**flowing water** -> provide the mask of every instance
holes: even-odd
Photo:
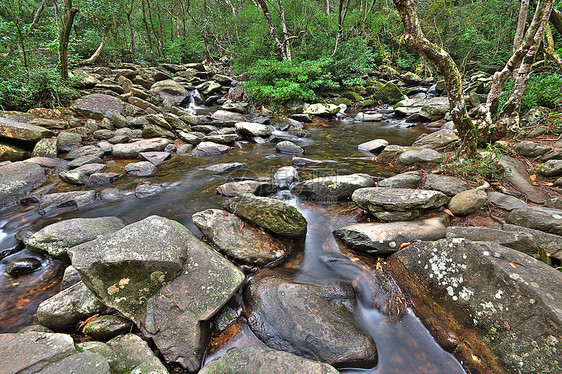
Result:
[[[358,213],[351,204],[323,205],[297,199],[288,190],[282,197],[296,205],[310,223],[303,250],[282,266],[298,268],[298,280],[315,279],[341,279],[353,281],[359,291],[357,321],[375,340],[379,353],[379,363],[376,368],[366,369],[343,368],[342,373],[464,373],[461,365],[448,353],[441,349],[413,313],[409,309],[402,318],[395,320],[381,313],[373,304],[373,294],[377,284],[369,276],[369,268],[375,260],[356,261],[355,255],[338,245],[332,235],[332,230],[354,222]],[[19,252],[14,235],[20,229],[31,226],[41,227],[59,220],[80,217],[118,216],[131,223],[155,214],[179,221],[196,233],[200,234],[191,221],[192,214],[207,208],[220,208],[223,199],[214,192],[217,186],[232,179],[255,178],[270,178],[280,166],[291,165],[291,156],[276,153],[274,143],[257,145],[242,141],[238,147],[227,155],[201,158],[179,156],[159,166],[157,174],[149,179],[154,183],[165,183],[168,188],[164,192],[145,199],[136,199],[131,191],[143,178],[125,177],[112,186],[129,193],[120,201],[99,201],[73,211],[53,211],[41,216],[36,207],[17,207],[3,212],[0,218],[0,253],[7,250],[18,252],[10,256],[22,256],[27,252]],[[384,168],[371,161],[371,157],[356,150],[358,144],[377,138],[387,139],[391,144],[410,145],[425,129],[418,127],[406,129],[397,128],[396,123],[354,123],[341,122],[319,123],[307,126],[308,137],[289,139],[306,149],[305,157],[329,161],[300,174],[307,179],[318,176],[360,172],[379,177],[394,175],[391,165]],[[42,258],[43,266],[35,272],[14,278],[6,274],[3,264],[11,258],[7,257],[0,264],[0,332],[12,332],[32,323],[37,306],[43,300],[57,292],[63,265],[60,261]],[[211,342],[207,360],[218,356],[228,349],[259,343],[242,318],[237,324]],[[205,170],[207,166],[229,162],[243,162],[247,167],[231,172],[221,173]],[[123,165],[123,161],[108,161],[109,168]],[[278,132],[278,136],[292,138],[289,134]]]

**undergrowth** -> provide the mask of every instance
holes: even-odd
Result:
[[[498,163],[499,159],[503,154],[501,150],[492,146],[488,146],[481,154],[481,158],[464,158],[456,155],[452,155],[446,158],[439,167],[439,171],[444,174],[454,176],[466,180],[475,184],[481,184],[485,181],[492,182],[499,182],[502,178],[505,172],[504,168]]]

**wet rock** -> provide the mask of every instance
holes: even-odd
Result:
[[[125,222],[121,219],[117,217],[101,217],[97,218],[77,218],[65,220],[48,225],[32,235],[25,241],[26,247],[31,250],[37,252],[44,252],[56,257],[67,257],[66,250],[77,245],[96,239],[98,236],[112,233],[119,230],[125,226]]]
[[[122,174],[113,172],[104,172],[102,173],[94,173],[90,175],[87,185],[88,187],[95,188],[109,185],[118,179],[122,176]]]
[[[436,217],[424,220],[407,222],[379,223],[360,223],[351,225],[334,231],[334,235],[341,240],[346,245],[353,249],[363,251],[370,254],[381,255],[397,252],[402,244],[412,242],[416,240],[433,241],[444,238],[447,231],[445,224],[447,219],[443,217]]]
[[[349,285],[339,284],[307,284],[292,281],[292,275],[285,270],[267,269],[261,271],[251,279],[244,293],[245,304],[248,312],[248,323],[253,332],[269,347],[286,351],[303,357],[321,361],[332,365],[347,366],[361,365],[372,366],[377,363],[377,353],[375,343],[369,335],[356,325],[354,320],[355,306],[353,289]]]
[[[35,146],[32,153],[32,157],[43,157],[56,158],[58,153],[57,140],[56,138],[44,138],[39,140]]]
[[[216,172],[226,172],[236,170],[245,167],[246,165],[245,163],[235,162],[233,163],[226,163],[218,164],[206,167],[205,170],[208,170]]]
[[[139,155],[140,159],[143,160],[151,162],[154,166],[157,166],[161,164],[171,156],[171,154],[167,152],[140,152]]]
[[[192,152],[192,155],[197,157],[210,156],[227,153],[232,149],[232,147],[207,141],[202,141],[204,142],[199,143]]]
[[[25,258],[18,257],[20,258],[7,259],[3,261],[6,271],[10,276],[15,277],[33,272],[40,268],[43,265],[39,259],[32,257],[23,257]]]
[[[439,162],[443,159],[443,155],[432,149],[427,148],[420,150],[413,150],[407,151],[399,155],[399,160],[401,164],[407,165],[411,165],[418,162]]]
[[[63,160],[57,158],[39,157],[34,157],[24,160],[24,162],[28,163],[32,163],[36,164],[45,168],[56,169],[60,170],[62,169],[66,169],[67,167],[67,162]]]
[[[428,148],[433,149],[445,146],[451,143],[459,140],[459,137],[451,130],[444,129],[428,134],[424,134],[419,137],[412,145],[412,147]]]
[[[448,206],[452,213],[457,216],[465,216],[473,213],[479,210],[487,201],[487,195],[486,191],[478,189],[471,189],[462,192],[454,196],[450,201]]]
[[[218,110],[212,114],[212,118],[217,120],[224,121],[229,121],[244,122],[246,119],[241,114],[234,112],[223,110]]]
[[[391,145],[393,144],[386,146],[382,152],[380,153],[380,157],[388,157],[392,158],[399,157],[402,153],[406,152],[406,148],[402,146],[396,145]]]
[[[168,374],[168,371],[160,361],[154,354],[146,342],[136,335],[128,333],[128,334],[119,336],[110,340],[107,343],[116,354],[128,371],[132,374]]]
[[[117,144],[113,146],[112,151],[113,156],[117,158],[137,158],[141,152],[162,151],[171,141],[167,139],[159,138],[154,138],[152,139],[140,140],[133,143],[123,144]]]
[[[145,311],[147,299],[159,289],[162,285],[171,280],[180,272],[186,259],[187,243],[192,234],[181,224],[158,216],[151,216],[138,222],[131,224],[120,230],[74,247],[68,250],[72,264],[79,272],[85,284],[96,293],[106,305],[116,309],[123,315],[138,324],[142,319],[142,315]],[[153,250],[159,248],[158,252]]]
[[[520,155],[526,157],[537,157],[545,154],[552,149],[550,146],[538,144],[531,141],[522,141],[515,146],[515,151]]]
[[[488,192],[488,201],[493,204],[502,209],[509,211],[528,205],[523,201],[513,196],[508,195],[493,191],[490,192]]]
[[[307,222],[303,215],[294,207],[282,201],[264,197],[257,197],[251,194],[240,194],[224,203],[225,207],[230,211],[258,226],[262,227],[280,235],[284,235],[297,238],[305,236],[307,231]]]
[[[242,134],[247,135],[254,137],[257,136],[262,137],[266,137],[272,134],[272,129],[268,126],[262,124],[250,122],[239,122],[235,124],[236,130]]]
[[[46,213],[59,208],[72,207],[77,208],[85,206],[95,201],[96,196],[94,191],[72,191],[70,192],[65,192],[48,194],[43,196],[39,199],[39,206],[40,212]]]
[[[448,203],[449,198],[440,192],[428,190],[404,189],[380,187],[374,187],[370,188],[362,188],[355,191],[351,197],[357,206],[368,211],[374,216],[382,221],[389,221],[410,220],[420,215],[422,210],[434,209],[439,208]]]
[[[65,158],[68,160],[74,160],[83,157],[95,157],[99,158],[103,157],[104,153],[99,147],[93,145],[89,145],[74,149],[69,152]]]
[[[226,373],[235,374],[300,374],[304,373],[313,374],[335,374],[339,373],[336,369],[329,365],[310,360],[282,351],[274,350],[270,348],[261,346],[251,346],[253,347],[231,349],[219,358],[210,362],[201,369],[200,374],[222,374]]]
[[[239,139],[239,135],[235,134],[219,134],[215,135],[207,135],[205,138],[206,141],[208,141],[221,144],[230,144]]]
[[[301,155],[304,153],[304,149],[301,147],[292,142],[288,141],[280,141],[276,146],[276,151],[280,153],[289,154]]]
[[[81,278],[77,270],[71,265],[70,265],[65,269],[61,283],[61,286],[60,290],[62,291],[80,282],[81,282]]]
[[[332,104],[327,104],[315,103],[317,104],[312,104],[307,106],[304,111],[304,114],[320,116],[331,116],[336,114],[340,112],[340,107],[336,105]]]
[[[194,214],[192,218],[193,222],[205,236],[209,238],[219,249],[222,252],[232,259],[239,263],[261,266],[264,266],[270,263],[277,262],[284,258],[290,253],[292,248],[291,243],[277,239],[259,227],[246,223],[235,215],[221,210],[213,209],[210,209]]]
[[[450,197],[454,196],[468,189],[468,185],[466,182],[459,178],[451,176],[436,174],[428,174],[424,185],[424,189],[434,190],[439,191]]]
[[[75,172],[81,172],[88,176],[95,173],[101,173],[106,171],[107,167],[105,164],[101,163],[99,164],[94,163],[92,164],[86,164],[79,167],[73,170]]]
[[[544,176],[551,177],[557,177],[562,176],[562,160],[550,160],[539,166],[538,170],[537,168],[537,173]]]
[[[533,235],[524,232],[504,231],[498,229],[486,227],[447,227],[447,239],[460,238],[464,238],[471,241],[480,242],[496,242],[501,245],[507,247],[532,255],[537,254],[537,245],[536,240]]]
[[[277,187],[281,189],[287,189],[294,183],[298,183],[299,179],[298,171],[294,167],[290,166],[285,166],[287,167],[282,167],[277,170],[274,176],[274,182]]]
[[[168,97],[170,97],[177,104],[183,101],[187,96],[187,90],[177,82],[171,79],[165,79],[167,80],[162,80],[153,84],[150,88],[151,93],[153,93],[158,99],[162,101]]]
[[[392,177],[381,180],[377,185],[379,187],[404,188],[408,188],[413,189],[417,187],[421,183],[422,177],[421,172],[413,171],[414,172],[409,172],[398,174]]]
[[[304,167],[318,165],[322,163],[322,161],[314,160],[306,158],[300,157],[294,157],[293,156],[292,161],[293,166],[298,167]]]
[[[219,91],[221,91],[220,90],[222,86],[218,83],[211,80],[212,81],[207,81],[202,84],[202,85],[198,86],[198,89],[202,94],[207,96]]]
[[[436,303],[441,311],[429,321],[430,329],[438,328],[432,324],[440,323],[440,329],[447,329],[449,320],[474,332],[478,340],[484,343],[499,367],[484,369],[480,372],[518,372],[523,373],[556,372],[560,369],[559,352],[561,343],[557,337],[562,335],[561,299],[554,296],[562,293],[562,274],[549,266],[527,255],[495,243],[478,243],[456,238],[456,239],[415,243],[390,257],[397,271],[409,274],[408,280],[398,278],[399,283],[407,282],[432,302]],[[476,353],[474,341],[465,332],[457,346],[465,352],[467,363],[474,362],[471,356]]]
[[[180,146],[179,146],[177,150],[177,154],[180,155],[184,155],[188,154],[193,150],[194,146],[191,144],[184,144]]]
[[[0,162],[5,161],[19,161],[25,159],[29,152],[22,148],[9,144],[3,143],[5,142],[0,141]]]
[[[134,192],[135,196],[140,199],[149,197],[162,192],[165,191],[165,188],[159,184],[143,183],[141,183],[135,188]]]
[[[506,222],[513,224],[530,228],[555,234],[562,235],[562,210],[535,206],[531,206],[527,205],[513,210],[511,212],[507,217]]]
[[[38,187],[45,177],[45,173],[42,167],[34,163],[18,162],[14,162],[3,165],[0,165],[0,208],[2,208],[16,203],[23,197],[29,193],[33,188]]]
[[[37,310],[37,317],[40,324],[49,328],[55,331],[65,331],[74,329],[79,321],[83,320],[97,313],[101,313],[106,307],[86,286],[83,282],[78,282],[41,303]]]
[[[365,174],[353,174],[349,175],[340,175],[329,177],[325,177],[317,178],[299,183],[294,189],[294,192],[300,195],[315,197],[319,202],[331,202],[348,200],[356,189],[367,187],[371,187],[375,185],[372,177]]]
[[[175,279],[163,287],[149,299],[146,312],[146,317],[142,325],[144,331],[154,342],[166,360],[170,362],[177,362],[182,366],[190,371],[195,371],[199,369],[210,337],[210,330],[206,321],[213,317],[229,300],[242,284],[245,278],[243,273],[235,266],[201,241],[188,230],[184,228],[184,250],[187,256],[183,270]]]
[[[143,127],[142,134],[143,138],[162,138],[175,139],[175,134],[171,131],[164,128],[163,127],[152,124],[148,124]]]
[[[82,156],[72,160],[67,165],[71,168],[75,168],[88,164],[100,164],[104,162],[98,156],[94,155],[85,155],[87,156]]]
[[[267,195],[274,193],[276,189],[275,185],[270,182],[247,180],[243,181],[238,181],[228,182],[223,184],[216,188],[217,193],[221,195],[232,197],[242,193],[250,193],[258,196]]]
[[[80,146],[83,137],[79,134],[67,132],[62,132],[57,135],[57,146],[59,151],[66,152],[70,151]]]
[[[125,170],[128,174],[140,177],[148,176],[152,175],[156,172],[156,168],[153,163],[146,161],[139,161],[141,162],[131,163],[126,165]]]
[[[70,170],[72,171],[63,171],[59,173],[59,178],[63,181],[70,184],[77,185],[83,185],[87,183],[89,179],[87,175],[82,172],[74,170]]]
[[[2,370],[6,373],[37,373],[50,364],[59,360],[71,354],[76,349],[71,335],[53,333],[37,332],[26,332],[24,333],[14,333],[0,334],[0,345],[2,348],[0,351],[0,362],[2,362]]]
[[[366,112],[368,113],[363,112],[359,112],[354,118],[354,121],[361,122],[378,122],[384,119],[385,117],[381,113],[373,112]]]
[[[123,194],[116,188],[106,188],[100,192],[100,198],[101,200],[110,201],[115,201],[120,200],[123,196]]]
[[[106,344],[102,342],[96,341],[87,341],[80,343],[76,344],[77,350],[81,352],[92,352],[101,355],[106,360],[110,367],[113,373],[123,373],[127,372],[127,369],[123,363],[112,349]]]
[[[128,332],[132,329],[132,325],[131,321],[117,315],[102,315],[90,321],[83,329],[84,334],[98,340],[108,340],[117,336]]]
[[[375,139],[358,145],[358,149],[361,151],[375,153],[380,153],[389,143],[387,140],[383,139]]]
[[[0,117],[0,137],[11,139],[33,142],[36,142],[44,138],[48,138],[54,134],[51,130],[45,128],[24,123],[17,122],[10,119]]]
[[[385,103],[394,104],[404,99],[404,95],[396,85],[392,82],[388,82],[382,86],[374,92],[373,97],[375,100],[379,100]]]
[[[538,230],[511,224],[503,224],[494,226],[496,228],[505,231],[513,232],[516,234],[521,235],[528,234],[533,236],[533,240],[535,252],[532,253],[537,253],[538,247],[544,249],[551,257],[562,261],[562,236],[548,233]]]
[[[80,98],[73,103],[71,107],[77,113],[84,116],[97,119],[110,118],[116,113],[120,114],[124,107],[124,103],[118,98],[103,94],[91,94]]]

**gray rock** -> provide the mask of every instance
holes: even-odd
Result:
[[[381,180],[377,185],[379,187],[404,188],[408,188],[413,189],[418,187],[422,179],[422,173],[417,171],[413,171],[395,175],[395,176]]]
[[[171,154],[167,152],[140,152],[139,155],[140,159],[143,160],[151,162],[154,166],[157,166],[161,164],[171,156]]]
[[[382,152],[380,153],[380,157],[387,157],[394,158],[405,152],[406,152],[406,147],[391,144],[391,145],[386,146]]]
[[[555,150],[546,153],[539,158],[539,159],[541,162],[545,162],[551,160],[558,160],[562,159],[562,150]]]
[[[116,188],[106,188],[100,192],[100,198],[101,200],[110,201],[115,201],[120,200],[123,196],[123,194]]]
[[[434,190],[439,191],[450,197],[454,196],[468,189],[468,185],[466,182],[459,178],[451,176],[436,174],[428,174],[424,185],[424,189]]]
[[[81,278],[77,270],[71,265],[70,265],[65,269],[61,283],[61,287],[60,290],[62,291],[80,282],[81,282]]]
[[[152,124],[148,124],[144,126],[143,125],[142,136],[144,138],[163,138],[174,139],[176,138],[175,134],[171,131],[164,128],[163,127]]]
[[[177,104],[181,103],[187,96],[187,90],[177,82],[172,79],[165,79],[167,80],[162,80],[153,84],[150,88],[151,93],[153,93],[159,100],[163,101],[167,97],[169,97]]]
[[[528,234],[533,236],[535,245],[535,250],[539,248],[536,247],[539,246],[543,249],[552,257],[562,261],[562,236],[548,233],[542,231],[520,226],[509,224],[502,224],[500,225],[494,226],[501,230],[513,232],[517,234]]]
[[[18,202],[23,197],[29,193],[32,189],[38,187],[45,177],[44,169],[40,166],[34,163],[18,162],[14,162],[3,165],[0,165],[0,209]]]
[[[205,136],[204,140],[216,143],[223,144],[230,144],[239,139],[239,135],[235,134],[219,134],[215,135],[209,135]]]
[[[350,175],[340,175],[329,177],[325,177],[317,178],[299,183],[294,189],[294,192],[299,195],[310,196],[314,198],[319,202],[325,202],[327,203],[339,201],[348,200],[356,189],[367,187],[371,187],[375,185],[373,178],[371,176],[364,174],[352,174]]]
[[[43,196],[39,199],[39,211],[45,213],[59,208],[72,207],[79,208],[94,202],[96,197],[95,191],[72,191],[70,192],[65,192],[48,194]]]
[[[110,118],[116,113],[120,114],[124,107],[124,103],[119,99],[115,97],[103,94],[91,94],[80,98],[73,103],[71,107],[77,113],[88,117],[97,119]]]
[[[88,181],[88,176],[82,172],[74,170],[70,170],[72,171],[63,171],[58,174],[59,178],[63,181],[70,184],[77,185],[83,185],[87,183]]]
[[[71,168],[75,168],[88,164],[102,164],[103,162],[98,156],[94,155],[85,155],[72,160],[67,165]]]
[[[361,151],[375,153],[380,153],[389,143],[387,140],[383,139],[375,139],[358,145],[358,149]]]
[[[555,234],[562,235],[562,210],[535,206],[531,206],[527,205],[513,210],[511,212],[507,217],[506,222],[513,224],[543,231]]]
[[[156,151],[162,151],[171,141],[167,139],[159,138],[155,138],[153,139],[149,139],[137,141],[133,143],[123,144],[117,144],[113,146],[112,151],[113,156],[117,158],[137,158],[139,153],[143,152]]]
[[[199,144],[202,140],[203,136],[200,137],[193,133],[189,133],[181,131],[178,131],[178,136],[184,141],[195,146]]]
[[[90,321],[83,329],[84,334],[98,340],[108,340],[117,336],[131,331],[132,327],[131,321],[117,315],[102,315]]]
[[[146,161],[142,161],[134,163],[130,163],[125,166],[125,170],[128,174],[140,177],[148,176],[152,175],[156,172],[156,168],[152,162]]]
[[[508,195],[493,191],[490,192],[488,192],[488,201],[493,204],[502,209],[509,211],[528,205],[523,201],[513,196]]]
[[[537,106],[533,107],[522,116],[521,121],[525,126],[530,127],[534,126],[551,111],[549,108]]]
[[[122,176],[122,174],[113,172],[104,172],[102,173],[94,173],[90,175],[87,185],[88,187],[95,188],[109,185],[118,179]]]
[[[298,183],[299,179],[298,171],[294,167],[290,166],[286,166],[278,169],[274,176],[274,182],[277,187],[281,189],[289,189],[293,183]]]
[[[115,136],[115,131],[102,129],[103,130],[99,130],[95,131],[93,135],[95,139],[102,140],[106,140],[110,139]]]
[[[250,122],[239,122],[235,124],[236,130],[242,134],[247,135],[254,137],[257,136],[262,137],[266,137],[272,134],[272,129],[268,126],[262,124]]]
[[[168,371],[160,361],[154,354],[146,342],[136,335],[128,333],[128,334],[119,336],[110,340],[107,343],[116,354],[128,371],[132,374],[168,374]]]
[[[204,211],[196,213],[192,216],[193,223],[197,226],[199,230],[217,246],[219,250],[235,261],[241,263],[260,266],[264,266],[271,263],[277,263],[288,255],[292,250],[292,246],[290,242],[280,240],[256,226],[246,223],[235,215],[221,210],[213,209],[209,209]]]
[[[39,140],[35,146],[32,153],[32,157],[45,157],[56,158],[58,153],[57,140],[56,138],[44,138]]]
[[[158,184],[142,183],[141,183],[135,188],[134,192],[135,196],[140,199],[149,197],[162,192],[165,191],[165,188]]]
[[[497,163],[505,168],[505,178],[519,191],[523,193],[532,201],[538,203],[542,203],[550,197],[544,193],[531,183],[530,178],[525,165],[522,161],[508,156],[501,156]]]
[[[122,134],[124,135],[116,135],[108,140],[109,143],[111,144],[128,143],[130,140],[130,136],[126,135]]]
[[[424,220],[407,222],[377,223],[360,223],[351,225],[334,231],[334,235],[344,242],[343,243],[353,249],[363,251],[370,254],[381,255],[396,252],[402,244],[412,242],[416,240],[433,241],[444,238],[447,231],[445,224],[448,220],[443,217],[436,217]]]
[[[198,144],[192,152],[192,155],[197,157],[206,156],[210,156],[227,153],[232,149],[232,147],[224,145],[206,141],[205,141]]]
[[[218,110],[212,114],[212,118],[217,120],[224,121],[229,121],[244,122],[246,119],[241,114],[229,111],[223,110]]]
[[[277,189],[275,185],[270,182],[247,180],[242,181],[238,181],[228,182],[221,185],[216,188],[217,193],[221,195],[226,196],[232,197],[242,193],[250,193],[258,196],[267,195],[274,193]]]
[[[471,241],[480,242],[496,242],[501,245],[507,247],[532,255],[537,254],[537,242],[533,235],[520,231],[521,232],[511,231],[503,231],[499,229],[487,227],[448,227],[446,238],[448,239],[459,238],[464,238]]]
[[[52,131],[43,127],[17,122],[10,119],[0,117],[0,137],[5,138],[32,142],[36,142],[44,138],[47,138],[53,135]]]
[[[412,147],[428,148],[433,149],[445,146],[451,143],[459,140],[459,137],[451,130],[442,129],[430,134],[424,134],[419,137],[412,145]]]
[[[103,356],[109,365],[113,373],[122,373],[127,371],[127,369],[113,350],[106,344],[102,342],[96,341],[88,341],[76,344],[78,351],[92,352]]]
[[[320,116],[331,116],[336,114],[340,112],[340,107],[336,105],[332,104],[327,104],[315,103],[317,104],[312,104],[307,106],[304,111],[304,114]]]
[[[306,158],[300,157],[294,157],[293,156],[292,161],[293,166],[298,167],[304,167],[318,165],[322,163],[322,161],[314,160]]]
[[[407,165],[411,165],[418,162],[440,162],[444,158],[442,154],[432,149],[427,148],[420,150],[413,150],[407,151],[399,155],[399,160],[401,164]]]
[[[88,176],[95,173],[101,173],[106,171],[108,167],[104,164],[97,164],[93,163],[95,164],[86,164],[79,167],[73,170],[75,172],[81,172]]]
[[[193,150],[194,146],[191,144],[184,144],[180,146],[179,146],[176,152],[177,152],[178,155],[184,155],[188,154]]]
[[[276,146],[276,151],[280,153],[289,154],[301,155],[304,153],[304,149],[301,147],[289,141],[280,141]]]
[[[111,374],[111,369],[108,362],[102,355],[92,352],[77,352],[73,354],[49,365],[37,373],[42,374],[77,373],[86,374]]]
[[[207,96],[219,91],[220,91],[221,87],[223,87],[219,83],[212,81],[206,81],[201,85],[197,87],[198,89],[202,94]]]
[[[530,141],[522,141],[515,146],[515,151],[520,155],[526,157],[537,157],[545,154],[552,149],[550,146],[538,144]]]
[[[557,177],[562,176],[562,160],[556,160],[552,159],[554,160],[550,160],[539,166],[538,170],[537,168],[537,173],[544,176],[551,177]]]
[[[236,170],[245,167],[246,165],[245,163],[235,162],[233,163],[225,163],[213,165],[204,168],[206,169],[204,170],[208,170],[221,173],[222,172],[226,172]]]
[[[454,196],[450,201],[448,206],[452,213],[457,216],[465,216],[473,213],[479,210],[487,201],[487,194],[485,191],[477,189],[471,189],[462,192]]]
[[[91,156],[100,158],[103,157],[104,153],[99,147],[92,145],[87,145],[89,146],[85,146],[74,149],[69,152],[65,158],[69,160],[73,160],[77,159],[81,157]]]

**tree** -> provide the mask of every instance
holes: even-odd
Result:
[[[78,12],[78,9],[74,7],[71,0],[65,0],[65,10],[62,29],[60,33],[59,42],[59,57],[61,77],[65,80],[68,80],[69,76],[68,69],[68,45],[71,31],[75,16]]]
[[[394,4],[400,15],[405,31],[405,39],[409,46],[436,66],[439,71],[443,76],[448,94],[449,103],[452,119],[462,139],[462,145],[458,152],[466,152],[468,157],[477,157],[477,134],[475,126],[468,114],[464,98],[464,94],[461,75],[455,63],[449,54],[445,50],[429,41],[425,36],[422,30],[413,1],[414,0],[394,0]]]

